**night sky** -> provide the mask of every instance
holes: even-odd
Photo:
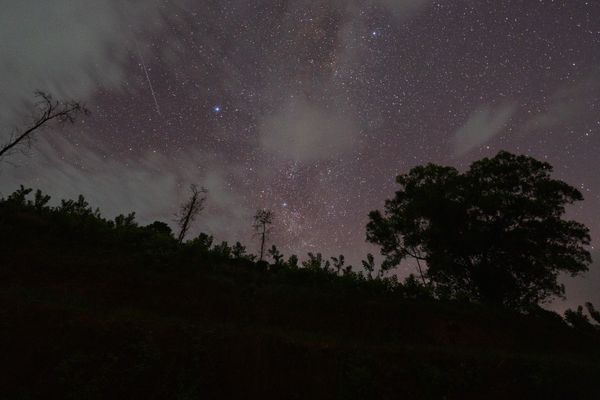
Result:
[[[207,207],[194,229],[215,234],[217,240],[242,241],[254,252],[258,246],[251,232],[252,217],[257,208],[268,207],[275,212],[275,228],[270,241],[287,253],[321,252],[328,256],[342,253],[354,263],[374,248],[364,242],[367,215],[395,193],[394,177],[421,163],[432,162],[464,168],[473,161],[503,149],[549,161],[555,168],[555,175],[581,190],[586,200],[569,210],[569,216],[589,225],[596,246],[600,235],[600,1],[564,0],[485,1],[371,0],[290,1],[94,0],[66,1],[0,0],[0,119],[3,136],[21,123],[35,88],[85,102],[93,114],[71,126],[42,132],[27,156],[14,156],[0,168],[0,193],[5,196],[21,184],[42,189],[60,199],[82,193],[107,216],[136,211],[141,223],[159,219],[170,223],[191,182],[209,189]],[[591,272],[584,286],[600,293],[600,273]]]

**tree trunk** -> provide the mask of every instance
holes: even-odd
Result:
[[[192,215],[194,211],[194,207],[197,200],[196,199],[196,195],[194,195],[187,214],[186,215],[183,223],[181,227],[180,233],[178,239],[179,243],[182,243],[185,236],[189,227],[190,222]]]
[[[420,262],[418,258],[416,258],[416,260],[418,268],[420,275],[421,278],[424,285],[426,285],[426,280],[425,280],[423,272],[421,267]]]
[[[258,260],[262,261],[263,259],[264,253],[265,237],[266,227],[264,224],[263,227],[261,235],[261,244],[260,255],[260,259]]]

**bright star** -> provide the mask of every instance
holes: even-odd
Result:
[[[217,105],[218,106],[214,106],[213,109],[213,110],[215,113],[219,113],[223,110],[222,109],[221,107]]]

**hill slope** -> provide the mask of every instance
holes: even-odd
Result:
[[[0,208],[0,349],[1,353],[0,398],[175,399],[210,398],[412,399],[527,398],[562,399],[597,399],[600,393],[596,379],[600,372],[600,340],[567,327],[558,316],[546,312],[528,316],[472,305],[417,299],[379,287],[384,284],[340,277],[318,270],[269,267],[243,259],[216,257],[214,252],[195,252],[191,246],[176,247],[166,255],[161,253],[156,235],[142,239],[125,231],[100,229],[84,222],[85,218],[57,220],[56,216],[26,208],[17,211]]]

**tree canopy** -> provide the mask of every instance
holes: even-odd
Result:
[[[586,248],[590,241],[588,229],[581,223],[563,219],[565,206],[584,199],[580,192],[566,183],[551,177],[552,165],[527,156],[516,155],[503,151],[493,157],[474,162],[466,172],[461,173],[454,168],[430,164],[413,168],[408,173],[396,177],[400,188],[393,199],[387,200],[383,213],[375,210],[369,214],[370,221],[367,226],[367,240],[380,245],[386,269],[395,266],[408,256],[427,264],[426,276],[434,286],[439,295],[518,308],[542,302],[553,296],[564,296],[564,288],[558,281],[559,273],[567,273],[573,276],[586,270],[592,258]]]

